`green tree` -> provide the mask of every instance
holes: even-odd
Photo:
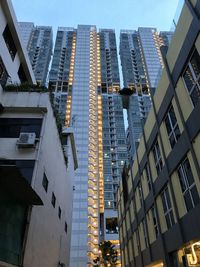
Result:
[[[118,258],[118,254],[117,250],[116,250],[114,245],[109,241],[104,241],[99,244],[99,249],[100,255],[94,261],[94,267],[101,266],[107,267],[108,266],[112,267],[116,266],[117,258]]]

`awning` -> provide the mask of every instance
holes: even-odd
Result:
[[[22,203],[25,205],[43,205],[43,203],[41,199],[37,193],[35,192],[31,186],[21,174],[19,170],[16,166],[1,165],[0,168],[0,202],[1,200],[8,201],[13,201]]]

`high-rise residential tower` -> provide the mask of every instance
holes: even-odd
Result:
[[[115,240],[116,245],[118,242],[118,228],[117,223],[116,200],[117,202],[116,195],[118,186],[121,176],[122,169],[127,158],[127,151],[125,137],[122,100],[120,95],[118,94],[120,87],[119,69],[118,64],[116,42],[114,30],[101,29],[99,33],[100,43],[100,53],[101,83],[100,92],[98,96],[102,106],[102,137],[103,167],[104,199],[104,205],[100,213],[100,229],[103,239],[108,240]]]
[[[153,95],[158,84],[162,69],[163,63],[160,47],[162,45],[169,45],[173,32],[160,32],[160,36],[155,28],[138,28],[138,31],[132,30],[122,30],[120,34],[120,53],[124,86],[125,88],[129,88],[133,94],[129,97],[123,97],[124,101],[124,106],[127,110],[128,114],[128,119],[129,125],[127,131],[127,141],[129,149],[129,159],[132,161],[134,157],[135,151],[138,145],[145,120],[151,107],[151,95]]]
[[[100,241],[107,240],[113,240],[113,244],[118,244],[118,233],[116,203],[116,192],[121,173],[122,168],[127,157],[126,151],[125,136],[122,101],[118,92],[120,88],[116,43],[114,30],[109,30],[101,29],[98,34],[95,26],[87,25],[79,25],[77,29],[69,28],[60,28],[58,29],[50,76],[50,86],[54,93],[54,101],[60,114],[63,125],[71,125],[74,129],[78,155],[79,167],[76,173],[74,184],[74,196],[70,267],[78,267],[93,266],[93,261],[98,255],[98,245]]]
[[[28,48],[29,41],[33,30],[34,30],[34,23],[32,22],[19,22],[18,25],[19,25],[21,37],[26,48]]]
[[[31,63],[34,74],[37,82],[42,85],[45,85],[47,80],[48,70],[51,58],[52,53],[53,41],[53,34],[52,27],[46,26],[34,26],[34,24],[30,22],[20,22],[19,25],[23,42],[27,49]]]

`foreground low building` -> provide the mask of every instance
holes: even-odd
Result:
[[[17,21],[10,0],[0,1],[0,128],[0,252],[0,267],[14,267],[18,266],[39,267],[69,266],[69,260],[71,229],[73,185],[74,171],[77,167],[77,161],[73,130],[69,127],[63,130],[52,107],[48,91],[44,88],[39,89],[34,85],[35,80],[27,54],[20,41]]]
[[[185,1],[173,39],[164,61],[165,67],[155,94],[152,100],[152,108],[146,122],[143,135],[136,153],[136,159],[131,167],[125,168],[118,192],[118,206],[120,237],[122,260],[122,266],[168,266],[172,267],[193,266],[200,266],[200,151],[200,86],[199,82],[200,72],[200,23],[199,19],[200,9],[200,1]],[[163,47],[163,56],[165,51]]]
[[[11,266],[48,266],[68,266],[71,230],[73,183],[73,176],[74,170],[77,166],[75,147],[73,136],[73,132],[69,129],[65,131],[65,142],[67,148],[64,153],[59,136],[56,123],[51,106],[48,93],[26,92],[2,92],[1,97],[0,134],[0,181],[1,185],[0,193],[1,197],[0,202],[0,209],[1,213],[0,224],[0,261],[11,264]],[[0,262],[0,266],[5,266],[4,264]],[[61,263],[66,265],[57,265]]]

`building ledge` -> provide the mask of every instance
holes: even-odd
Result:
[[[41,199],[31,186],[21,174],[17,167],[13,165],[10,166],[6,165],[1,165],[0,168],[0,196],[3,201],[13,201],[22,203],[25,205],[43,205],[43,203]]]

